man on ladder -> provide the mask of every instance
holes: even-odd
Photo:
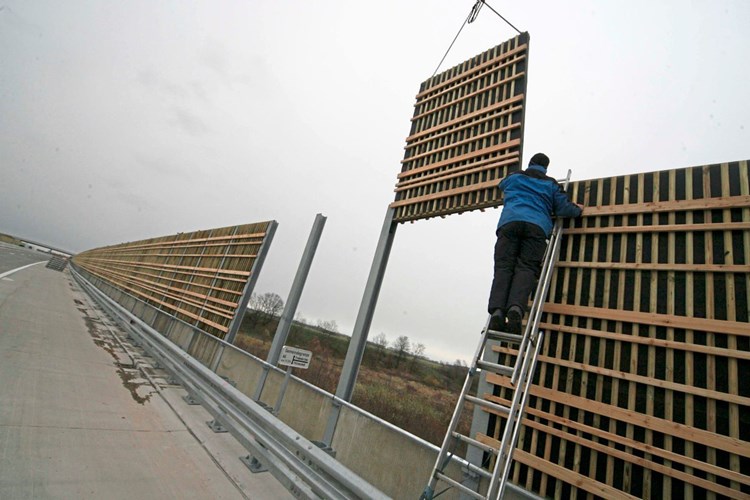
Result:
[[[499,187],[504,197],[504,207],[496,229],[497,238],[494,257],[494,277],[489,298],[488,311],[491,315],[489,330],[521,334],[521,323],[530,295],[539,277],[548,239],[553,229],[552,216],[563,217],[580,217],[584,206],[571,202],[556,180],[546,175],[549,159],[544,153],[537,153],[532,157],[526,170],[513,173],[500,182]]]
[[[583,210],[582,206],[569,200],[564,188],[555,180],[545,175],[549,160],[546,155],[539,153],[533,156],[526,170],[512,174],[498,185],[504,195],[504,208],[498,226],[495,253],[495,274],[489,302],[490,317],[484,329],[428,483],[420,498],[424,500],[432,500],[443,493],[436,490],[439,481],[446,484],[448,488],[456,488],[470,497],[482,500],[501,498],[506,486],[514,449],[531,386],[535,367],[543,341],[543,334],[538,327],[552,272],[559,253],[562,230],[561,217],[579,217]],[[467,402],[505,418],[505,423],[499,448],[458,431],[458,425]],[[496,459],[491,471],[482,465],[463,459],[464,472],[473,477],[487,479],[486,493],[481,493],[478,483],[470,485],[451,477],[447,469],[460,441]],[[513,388],[510,404],[493,401],[472,393],[475,378],[486,372],[508,377]],[[484,356],[490,340],[518,345],[515,364],[509,367]],[[521,335],[521,323],[530,293],[536,288],[526,331]],[[570,182],[569,170],[564,186]],[[553,223],[553,215],[559,219]]]

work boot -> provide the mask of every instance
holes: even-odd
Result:
[[[508,332],[513,334],[520,335],[522,332],[522,327],[521,322],[523,317],[523,313],[522,309],[515,305],[510,307],[507,314],[507,324]]]
[[[501,331],[499,332],[505,331],[505,318],[503,312],[497,308],[492,314],[489,321],[488,330],[497,331]]]

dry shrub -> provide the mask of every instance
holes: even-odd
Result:
[[[447,387],[444,379],[442,385],[435,373],[425,373],[421,376],[404,369],[399,370],[387,368],[385,358],[380,366],[361,366],[352,403],[365,410],[417,436],[439,446],[442,442],[454,410],[465,371],[459,374],[454,366],[446,366],[442,376],[450,380],[450,385],[460,387]],[[313,351],[313,356],[309,369],[294,369],[295,375],[328,392],[335,393],[344,361],[325,338],[312,337],[303,348]],[[262,333],[256,336],[238,335],[237,346],[265,360],[270,347],[270,341]],[[457,430],[463,434],[469,434],[472,412],[471,404],[466,406]]]

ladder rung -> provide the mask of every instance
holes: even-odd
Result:
[[[495,454],[496,455],[498,454],[498,450],[491,446],[459,433],[457,432],[453,432],[453,437],[478,448],[486,452]]]
[[[510,415],[510,410],[508,407],[491,402],[474,396],[467,395],[463,398],[468,401],[480,406],[497,411],[506,415]]]
[[[436,477],[441,480],[445,482],[458,489],[464,493],[480,500],[486,500],[486,497],[475,491],[474,491],[460,483],[445,475],[439,472],[436,472]]]
[[[506,366],[481,360],[477,360],[477,366],[483,370],[491,371],[491,372],[508,376],[512,376],[514,369],[511,367]]]
[[[513,334],[512,333],[489,330],[488,333],[488,338],[499,341],[503,341],[517,344],[521,343],[523,339],[523,335]]]

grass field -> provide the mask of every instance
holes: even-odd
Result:
[[[439,446],[445,434],[465,378],[467,369],[465,365],[441,363],[408,354],[399,357],[397,351],[368,342],[351,403],[411,433]],[[303,324],[293,323],[286,345],[313,351],[313,359],[308,370],[296,370],[294,374],[331,393],[335,393],[350,337]],[[264,360],[267,356],[278,321],[274,318],[265,322],[249,319],[249,312],[240,330],[236,344],[247,351]],[[468,435],[471,411],[465,411],[458,431]]]

